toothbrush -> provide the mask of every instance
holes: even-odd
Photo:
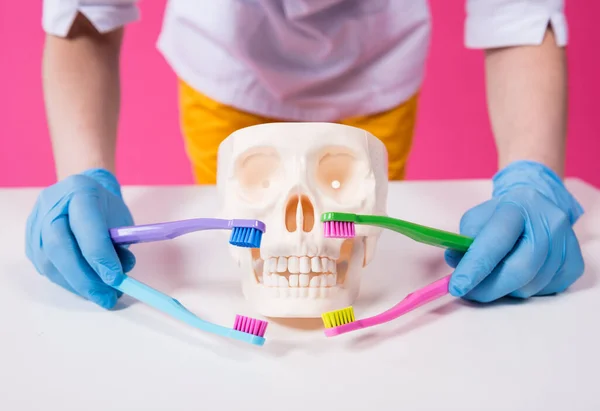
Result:
[[[126,275],[124,279],[119,285],[113,285],[114,288],[171,316],[186,323],[191,326],[220,336],[231,338],[259,346],[264,345],[265,339],[264,337],[268,322],[259,320],[253,318],[237,315],[232,329],[203,320],[198,317],[186,308],[177,300],[166,295],[151,287]]]
[[[394,218],[383,216],[351,214],[351,213],[328,212],[321,215],[321,221],[323,222],[324,236],[328,238],[351,238],[355,237],[355,225],[358,224],[374,226],[392,230],[413,239],[418,242],[444,248],[465,252],[473,242],[472,238],[458,234],[429,227]]]
[[[201,218],[170,222],[113,228],[109,230],[111,238],[114,244],[125,245],[171,239],[189,233],[203,230],[230,229],[231,233],[229,243],[235,246],[251,248],[260,248],[262,235],[266,230],[265,224],[259,220]],[[252,344],[262,346],[265,341],[264,335],[268,324],[267,322],[239,315],[236,316],[233,329],[202,320],[186,308],[177,300],[152,288],[145,284],[125,275],[124,281],[117,285],[113,285],[114,288],[134,298],[194,327],[220,336],[232,338]]]
[[[331,337],[382,324],[393,320],[429,302],[448,294],[448,286],[451,276],[449,275],[408,295],[398,304],[386,311],[377,315],[363,319],[356,320],[352,306],[346,308],[329,312],[322,314],[322,319],[325,326],[325,336]]]
[[[161,223],[132,226],[119,227],[110,229],[110,235],[114,243],[123,245],[172,239],[176,237],[196,231],[221,229],[224,230],[229,229],[231,232],[229,243],[235,246],[250,248],[260,248],[262,234],[266,231],[266,227],[263,221],[243,219],[232,219],[232,220],[212,218],[197,218],[192,219]]]

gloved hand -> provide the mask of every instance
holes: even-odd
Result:
[[[556,174],[544,165],[528,161],[518,161],[509,165],[494,176],[492,199],[469,210],[460,221],[460,233],[475,238],[466,254],[447,250],[445,256],[447,263],[455,269],[449,284],[450,293],[454,296],[480,302],[490,302],[505,296],[520,298],[559,293],[565,290],[583,274],[584,263],[580,247],[572,226],[583,213],[583,209],[567,190]]]
[[[135,264],[135,256],[124,247],[113,245],[109,235],[109,228],[133,224],[133,219],[121,196],[120,186],[116,178],[108,171],[101,169],[92,169],[78,175],[74,175],[43,190],[39,196],[32,212],[28,218],[26,232],[26,254],[40,274],[64,288],[106,308],[112,308],[122,294],[108,285],[122,282],[123,274],[131,270]]]

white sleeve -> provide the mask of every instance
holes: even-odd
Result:
[[[139,8],[137,4],[138,0],[43,0],[42,27],[46,33],[62,37],[67,35],[78,12],[81,12],[96,28],[99,32],[107,32],[139,19]]]
[[[467,48],[475,48],[479,49],[486,48],[525,45],[540,45],[549,24],[554,32],[558,46],[565,46],[568,40],[567,23],[564,11],[564,0],[467,0],[466,8],[465,37],[465,44]]]

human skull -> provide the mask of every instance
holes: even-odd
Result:
[[[349,239],[324,238],[320,218],[322,213],[333,211],[363,214],[386,215],[387,193],[387,152],[381,141],[362,129],[334,123],[269,123],[240,129],[223,141],[218,150],[217,186],[221,203],[221,218],[238,218],[262,220],[266,225],[260,249],[249,249],[230,246],[232,255],[242,270],[242,293],[260,314],[269,317],[292,317],[305,318],[320,317],[322,313],[352,305],[358,295],[362,268],[370,262],[373,257],[381,229],[362,225],[356,225],[356,237]]]

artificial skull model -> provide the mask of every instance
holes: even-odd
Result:
[[[219,147],[218,158],[217,186],[221,203],[221,218],[256,218],[267,224],[260,250],[231,247],[231,253],[242,270],[242,290],[245,297],[260,314],[269,317],[294,317],[305,318],[320,317],[322,313],[352,305],[358,295],[362,268],[372,260],[381,229],[357,224],[355,239],[336,239],[324,238],[320,218],[322,213],[334,211],[364,214],[386,215],[387,193],[387,152],[381,141],[363,129],[332,123],[269,123],[241,129],[231,134]]]

